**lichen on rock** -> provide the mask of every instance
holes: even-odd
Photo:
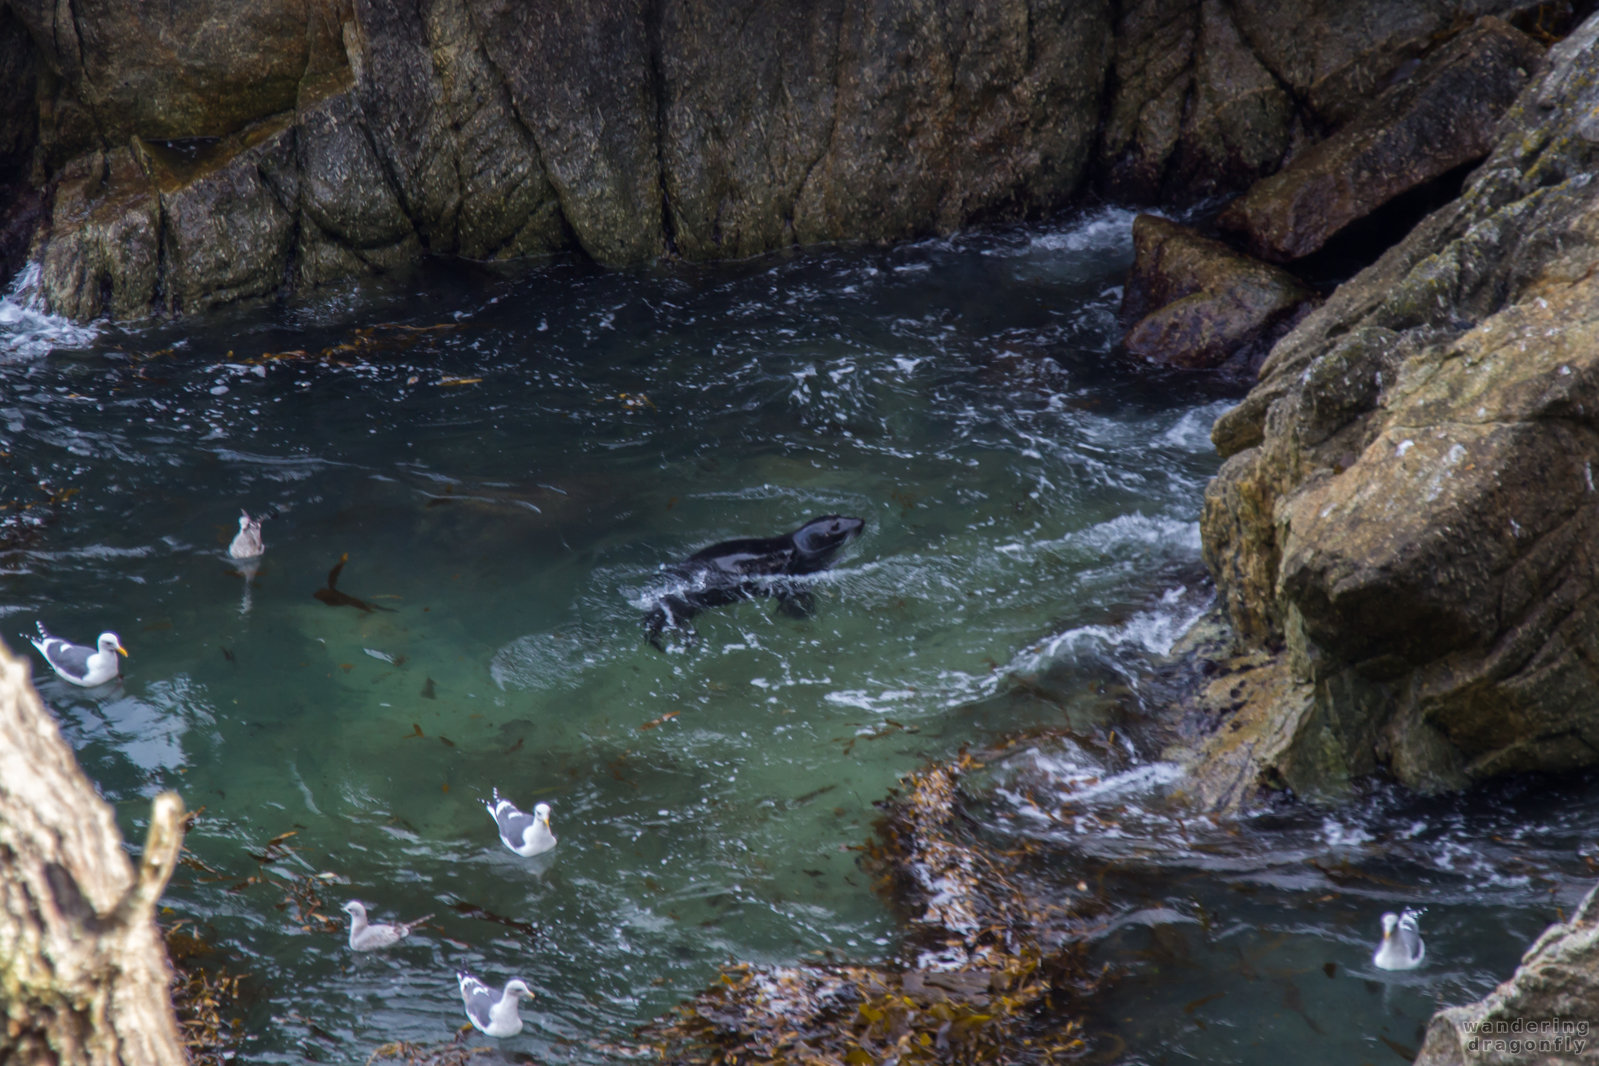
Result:
[[[1248,645],[1282,656],[1314,709],[1301,718],[1306,744],[1337,752],[1345,774],[1384,767],[1407,786],[1433,791],[1511,771],[1569,769],[1599,762],[1594,669],[1599,651],[1599,573],[1594,555],[1599,513],[1593,466],[1599,458],[1599,241],[1599,190],[1589,178],[1597,146],[1583,135],[1598,67],[1599,20],[1592,19],[1552,51],[1547,68],[1512,107],[1493,152],[1460,195],[1334,295],[1275,347],[1250,398],[1217,422],[1213,437],[1228,459],[1207,492],[1202,522],[1205,551],[1229,616]]]

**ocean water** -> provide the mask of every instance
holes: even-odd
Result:
[[[1566,785],[1573,809],[1530,783],[1451,803],[1373,791],[1342,812],[1296,810],[1220,824],[1171,809],[1155,737],[1164,698],[1150,671],[1211,600],[1196,527],[1203,486],[1218,466],[1207,431],[1236,395],[1212,379],[1129,365],[1115,349],[1120,281],[1130,260],[1131,213],[1107,208],[1047,225],[881,248],[834,248],[730,264],[606,272],[564,261],[494,271],[443,262],[407,278],[139,328],[69,326],[41,311],[26,274],[0,306],[0,631],[15,650],[36,619],[73,640],[113,628],[131,653],[117,685],[81,691],[34,665],[42,695],[131,840],[139,840],[150,795],[171,787],[199,812],[164,917],[189,923],[245,983],[242,1054],[247,1062],[362,1061],[381,1043],[449,1041],[463,1021],[454,970],[527,979],[537,993],[506,1053],[588,1063],[624,1058],[634,1029],[710,984],[724,962],[892,961],[902,930],[856,860],[884,798],[905,772],[1022,730],[1117,731],[1116,761],[1056,738],[1025,749],[969,782],[983,832],[1055,853],[1063,885],[1090,876],[1113,902],[1093,949],[1115,976],[1094,1006],[1099,1053],[1135,1062],[1263,1062],[1310,1041],[1330,1062],[1391,1061],[1436,1003],[1476,998],[1507,974],[1522,946],[1584,889],[1589,784]],[[779,535],[829,512],[863,517],[867,530],[809,583],[817,608],[797,619],[761,599],[700,614],[697,640],[648,646],[641,622],[672,561],[724,538]],[[1428,906],[1429,965],[1400,978],[1370,970],[1378,914],[1406,903]],[[530,861],[501,848],[483,804],[495,788],[522,805],[550,803],[559,847]],[[337,907],[357,897],[379,921],[434,915],[411,939],[383,953],[350,954]],[[265,556],[244,570],[224,553],[241,508],[264,517]],[[318,599],[341,560],[335,586],[360,606]],[[1070,818],[1038,797],[1072,795]]]

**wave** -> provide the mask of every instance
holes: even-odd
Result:
[[[78,324],[46,311],[40,283],[42,272],[38,263],[28,263],[17,276],[9,290],[0,300],[0,364],[33,362],[58,349],[81,349],[89,347],[100,335],[98,324]]]

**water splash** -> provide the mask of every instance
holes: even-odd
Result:
[[[81,325],[46,311],[40,282],[42,271],[38,263],[28,263],[17,276],[8,292],[0,300],[0,364],[33,362],[60,348],[78,349],[90,347],[101,331],[95,324]]]

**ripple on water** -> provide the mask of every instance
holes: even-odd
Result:
[[[1198,383],[1126,367],[1115,357],[1117,288],[1130,251],[1131,212],[1106,209],[1055,226],[624,274],[563,262],[512,279],[443,272],[414,293],[327,292],[295,305],[247,308],[131,331],[72,327],[42,315],[25,283],[0,306],[0,441],[13,498],[57,498],[48,540],[9,553],[0,614],[79,634],[114,626],[132,650],[120,692],[102,697],[43,686],[89,772],[135,836],[151,790],[177,786],[201,816],[188,846],[213,873],[182,869],[167,899],[261,979],[263,1005],[249,1017],[251,1061],[362,1060],[383,1040],[447,1041],[461,1020],[452,969],[530,977],[540,994],[514,1052],[599,1064],[600,1047],[710,983],[726,958],[789,964],[817,950],[868,963],[893,956],[902,930],[855,857],[901,774],[997,736],[1072,722],[1077,740],[993,767],[995,788],[972,803],[984,830],[1053,848],[1062,878],[1100,880],[1143,919],[1105,937],[1107,958],[1158,959],[1169,912],[1213,938],[1184,944],[1196,986],[1285,960],[1315,986],[1328,951],[1362,976],[1372,907],[1423,896],[1442,959],[1460,951],[1480,918],[1524,934],[1551,886],[1566,892],[1565,832],[1517,834],[1521,821],[1388,802],[1281,824],[1186,819],[1163,799],[1172,774],[1137,719],[1166,711],[1141,679],[1209,600],[1194,515],[1217,463],[1206,436],[1221,403]],[[728,537],[777,535],[820,513],[859,514],[867,530],[813,586],[817,610],[794,619],[761,598],[700,614],[698,643],[661,655],[642,641],[642,614],[670,562]],[[362,897],[382,915],[437,914],[400,952],[357,960],[289,895],[313,888],[327,905]],[[560,845],[534,866],[502,848],[480,803],[495,786],[522,804],[550,802]],[[248,582],[222,555],[241,506],[269,516],[266,554]],[[1149,988],[1169,990],[1127,1013],[1190,1019],[1188,977],[1150,971]],[[1258,1025],[1243,984],[1230,985],[1215,1031]],[[334,607],[312,598],[347,554],[339,588],[374,608]],[[1446,969],[1475,989],[1477,965]]]

